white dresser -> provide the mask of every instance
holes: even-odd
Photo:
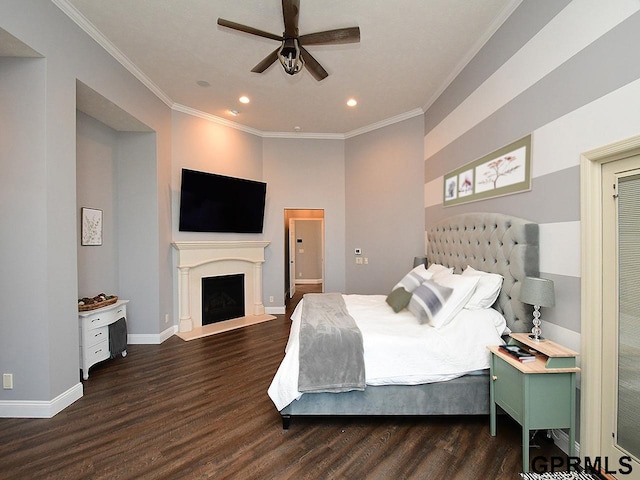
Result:
[[[93,365],[97,363],[110,358],[109,341],[109,325],[124,317],[126,320],[126,305],[130,300],[119,300],[111,305],[93,310],[84,312],[79,312],[80,348],[80,365],[83,372],[83,377],[86,381],[89,376],[89,368]],[[126,357],[126,350],[122,352],[122,356]]]

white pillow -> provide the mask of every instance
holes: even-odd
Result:
[[[495,302],[500,292],[504,278],[498,274],[485,272],[474,269],[468,265],[462,274],[464,276],[479,276],[479,282],[472,296],[464,308],[472,310],[490,308]]]
[[[433,275],[431,272],[428,272],[423,264],[421,264],[414,268],[407,274],[394,286],[392,290],[396,290],[398,288],[403,287],[407,292],[411,293],[426,280],[430,280]]]
[[[445,275],[453,274],[454,269],[446,267],[440,264],[431,264],[427,270],[427,272],[431,273],[433,279],[435,280],[435,278],[440,276]]]
[[[451,274],[447,275],[443,275],[433,279],[438,284],[453,289],[453,292],[443,307],[429,323],[437,329],[447,324],[456,314],[461,311],[473,294],[480,280],[480,276],[464,276],[457,274]]]
[[[492,320],[497,332],[500,336],[509,335],[511,332],[507,325],[506,320],[502,314],[496,310],[492,308],[485,309],[481,309],[486,312],[487,312]]]

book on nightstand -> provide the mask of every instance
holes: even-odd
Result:
[[[536,358],[534,354],[531,353],[516,345],[500,345],[499,348],[500,350],[521,362],[525,363],[535,361]]]

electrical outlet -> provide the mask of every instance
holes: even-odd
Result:
[[[170,316],[169,314],[165,314],[165,324],[168,324],[170,320]]]
[[[361,257],[356,257],[356,264],[363,264],[363,258]]]
[[[369,263],[368,261],[368,257],[364,257],[364,264],[368,264]]]
[[[274,302],[274,296],[270,296],[269,298],[269,302],[272,303]]]
[[[13,374],[9,373],[5,373],[4,375],[3,373],[3,389],[13,389]]]

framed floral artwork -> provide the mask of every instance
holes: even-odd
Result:
[[[103,214],[102,210],[83,207],[81,210],[81,245],[86,246],[98,246],[102,245],[102,218]]]
[[[443,205],[448,206],[531,190],[531,135],[510,144],[486,156],[474,161],[448,173],[444,177],[444,184]]]

